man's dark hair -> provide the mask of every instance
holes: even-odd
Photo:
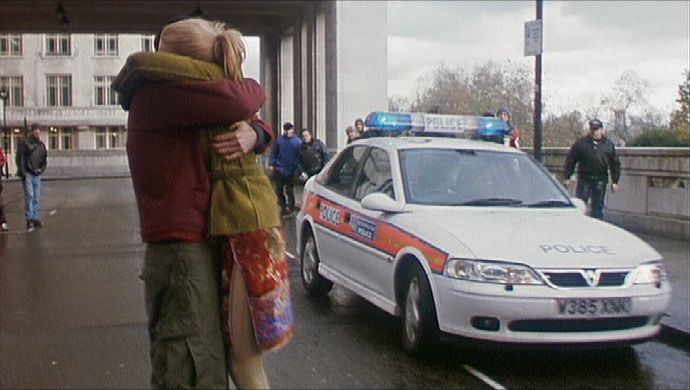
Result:
[[[290,130],[294,128],[294,125],[290,122],[285,122],[283,125],[283,130],[286,131]]]
[[[35,130],[40,130],[40,127],[38,123],[32,123],[30,127],[30,128],[32,131]]]
[[[593,119],[589,121],[589,127],[590,131],[598,130],[603,128],[603,123],[598,119]]]
[[[313,135],[313,132],[311,130],[304,128],[303,128],[300,133],[307,132],[311,135]]]

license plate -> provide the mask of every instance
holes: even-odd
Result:
[[[627,315],[631,313],[632,307],[631,298],[595,298],[591,299],[558,299],[557,301],[559,314],[567,316],[614,316]]]

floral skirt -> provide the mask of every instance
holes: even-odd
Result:
[[[257,346],[262,351],[277,349],[286,344],[293,335],[293,318],[288,276],[288,266],[285,256],[285,243],[280,226],[227,236],[222,248],[224,266],[222,273],[224,332],[228,343],[232,343],[231,337],[232,321],[229,294],[232,290],[231,281],[232,272],[241,271],[247,291],[249,309]]]

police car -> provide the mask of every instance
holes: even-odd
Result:
[[[355,141],[338,153],[319,174],[305,184],[301,208],[295,220],[303,286],[311,296],[327,294],[334,283],[342,285],[386,311],[401,317],[404,349],[416,353],[434,343],[442,333],[492,341],[516,343],[628,343],[656,336],[672,293],[660,254],[643,241],[622,229],[585,215],[585,203],[572,197],[544,167],[526,153],[504,146],[500,140],[506,132],[505,123],[496,118],[377,112],[367,116],[368,131],[381,136]]]

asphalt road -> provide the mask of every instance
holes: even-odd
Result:
[[[144,248],[139,241],[136,209],[129,178],[100,180],[44,181],[42,211],[45,228],[28,233],[23,229],[22,200],[18,182],[6,182],[3,194],[12,231],[0,234],[0,388],[147,388],[150,368],[143,301],[143,284],[137,277]],[[442,344],[433,354],[421,359],[410,358],[401,351],[399,323],[396,319],[342,288],[336,287],[325,300],[309,300],[299,282],[299,267],[296,259],[291,259],[290,274],[297,333],[290,344],[278,352],[265,355],[268,374],[273,388],[539,388],[645,388],[684,389],[690,387],[690,356],[686,344],[663,338],[629,347],[603,350],[564,350],[560,348],[500,348],[484,345]],[[289,254],[294,254],[294,220],[287,220],[285,228]]]

